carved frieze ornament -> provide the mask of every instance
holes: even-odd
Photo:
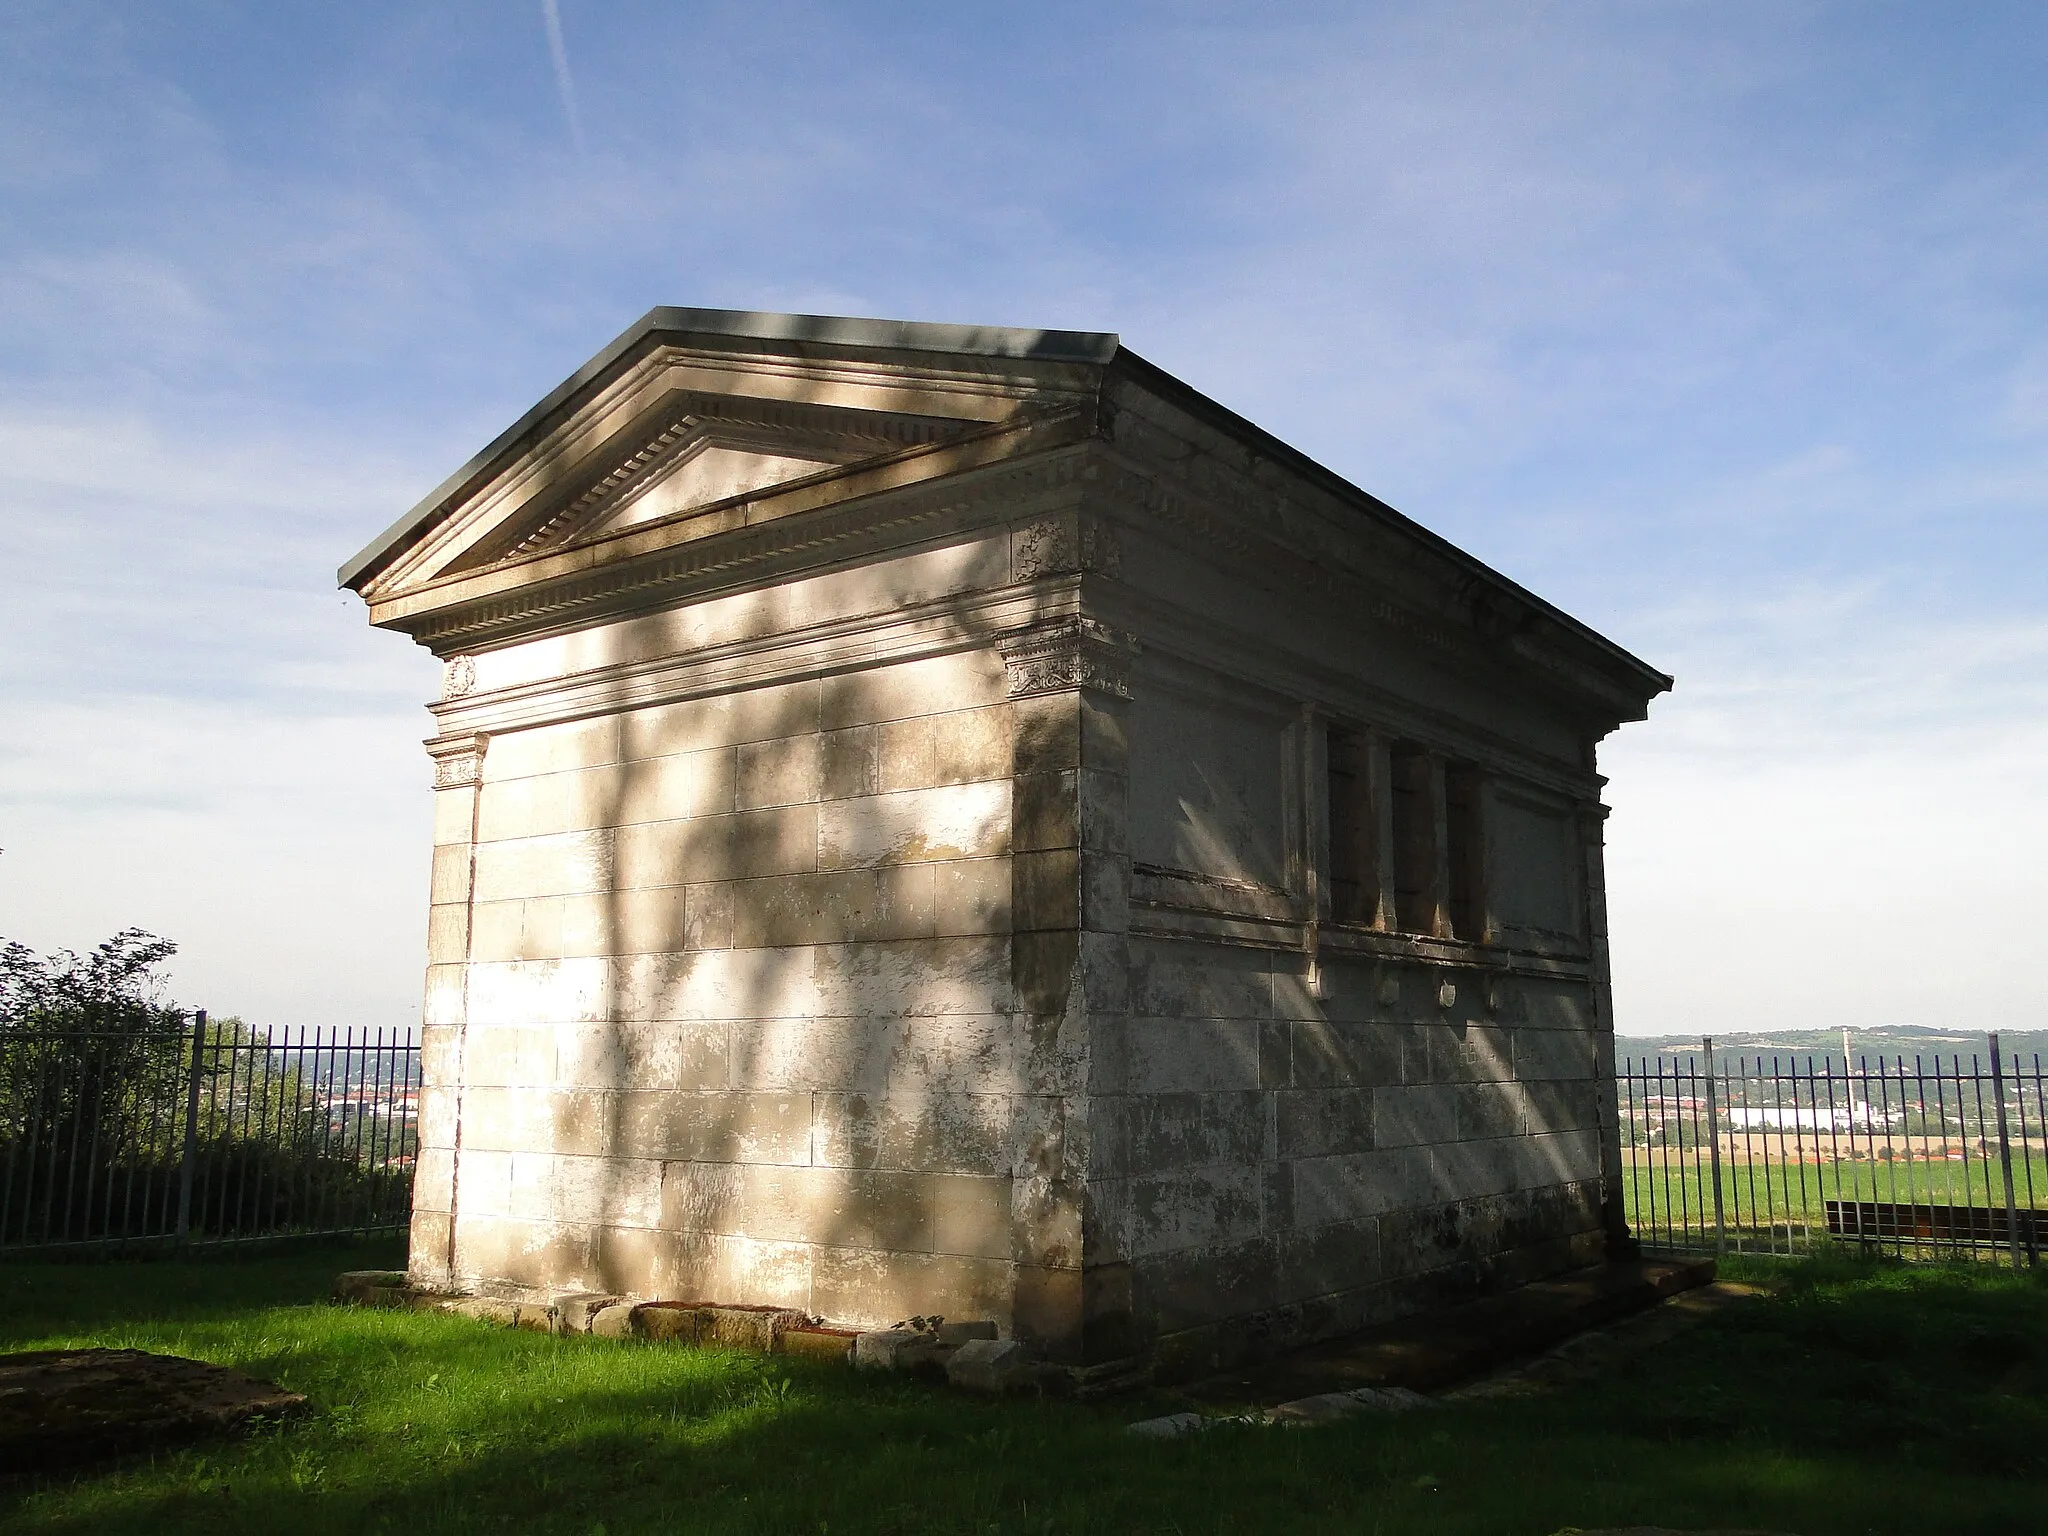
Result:
[[[1089,619],[1069,618],[997,642],[1006,666],[1009,696],[1015,698],[1080,689],[1088,689],[1129,699],[1130,659],[1137,649],[1136,638]]]
[[[1120,566],[1121,549],[1113,528],[1095,518],[1072,512],[1038,520],[1018,526],[1012,534],[1012,576],[1018,582],[1089,571],[1115,575]]]
[[[427,751],[434,764],[434,788],[438,790],[476,786],[480,783],[482,766],[489,738],[483,733],[467,733],[459,735],[432,739],[426,743]]]
[[[442,686],[442,698],[444,702],[464,697],[472,691],[475,685],[476,671],[474,657],[467,655],[457,655],[445,659]]]

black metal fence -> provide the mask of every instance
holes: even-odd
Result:
[[[2003,1053],[1993,1033],[1983,1054],[1874,1056],[1716,1053],[1710,1038],[1695,1052],[1618,1061],[1618,1106],[1631,1231],[1647,1249],[1798,1254],[1830,1241],[1905,1257],[1976,1257],[2032,1265],[2048,1232],[2048,1080],[2040,1058]]]
[[[285,1236],[400,1231],[407,1224],[417,1139],[419,1048],[413,1036],[397,1030],[254,1028],[200,1014],[172,1030],[0,1029],[0,1250],[246,1243]]]

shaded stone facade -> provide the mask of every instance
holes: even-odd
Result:
[[[341,571],[373,618],[441,655],[421,1137],[410,1265],[415,1282],[517,1297],[579,1291],[785,1305],[862,1326],[918,1314],[987,1317],[1054,1358],[1101,1361],[1145,1350],[1181,1370],[1594,1258],[1621,1232],[1595,744],[1670,680],[1102,336],[657,309]]]

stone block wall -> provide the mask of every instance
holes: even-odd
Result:
[[[415,1277],[427,1283],[776,1302],[851,1321],[889,1323],[943,1294],[978,1315],[1009,1319],[1016,1173],[1060,1111],[1013,1020],[1012,887],[1013,711],[999,654],[971,652],[497,735],[484,747],[477,782],[438,793],[425,1101],[413,1247]]]
[[[1133,1311],[1165,1360],[1190,1370],[1213,1366],[1272,1343],[1345,1331],[1400,1312],[1596,1259],[1602,1251],[1602,1103],[1588,986],[1467,984],[1445,1001],[1442,969],[1326,956],[1316,996],[1300,955],[1179,937],[1133,940],[1131,1010],[1119,1047],[1123,1093],[1097,1101],[1097,1120],[1117,1128],[1097,1146],[1090,1262],[1128,1265]],[[1108,1042],[1098,1042],[1098,1087],[1106,1090]]]
[[[1670,681],[1103,337],[659,310],[595,360],[343,570],[374,619],[442,657],[422,1102],[411,1265],[415,1283],[535,1299],[569,1290],[787,1306],[863,1325],[929,1313],[990,1319],[1056,1358],[1102,1360],[1154,1346],[1193,1364],[1257,1342],[1304,1338],[1590,1254],[1618,1226],[1596,743]]]

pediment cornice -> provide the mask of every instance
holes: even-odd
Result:
[[[1016,518],[1019,510],[1063,497],[1078,499],[1089,420],[1067,412],[992,437],[945,445],[946,462],[919,476],[852,476],[841,482],[798,483],[747,504],[755,519],[728,522],[704,532],[677,524],[639,529],[553,554],[507,564],[372,606],[372,622],[408,633],[440,655],[581,627],[624,611],[679,602],[938,537],[954,527]]]

